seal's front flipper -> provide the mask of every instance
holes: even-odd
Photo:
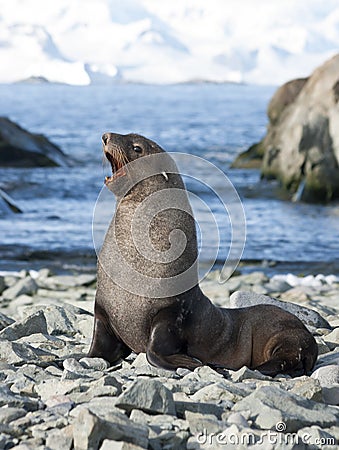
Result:
[[[104,312],[99,306],[95,305],[95,318],[93,336],[91,346],[88,355],[90,357],[99,357],[107,360],[110,364],[114,364],[119,360],[126,357],[131,353],[131,349],[122,342],[111,328]]]
[[[212,363],[208,363],[207,365],[218,373],[225,377],[225,378],[229,378],[229,370],[227,367],[220,365]]]
[[[175,370],[180,367],[192,370],[203,365],[202,362],[195,358],[186,354],[185,343],[181,335],[181,331],[182,329],[177,319],[178,316],[174,310],[168,309],[160,311],[153,320],[151,334],[148,346],[146,352],[146,357],[150,364],[169,370]]]
[[[163,368],[169,370],[175,370],[180,367],[181,368],[186,368],[190,370],[194,370],[194,369],[203,365],[199,360],[192,357],[184,354],[180,354],[164,355],[147,350],[146,355],[147,359],[149,363],[155,366]]]

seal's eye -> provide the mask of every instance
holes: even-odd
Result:
[[[136,145],[137,146],[133,146],[133,150],[137,153],[141,153],[142,152],[142,148],[141,147]]]

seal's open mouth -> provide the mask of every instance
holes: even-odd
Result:
[[[117,178],[126,175],[126,173],[124,169],[124,161],[120,158],[116,158],[110,153],[106,151],[105,155],[107,159],[110,163],[112,170],[112,176],[110,177],[106,176],[105,179],[105,184],[108,184],[112,182]]]

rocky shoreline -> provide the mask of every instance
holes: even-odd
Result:
[[[173,372],[149,366],[144,354],[134,355],[111,368],[103,359],[85,357],[91,340],[96,276],[92,273],[52,275],[48,269],[38,271],[3,273],[0,277],[0,448],[65,450],[100,449],[195,449],[255,448],[275,449],[332,448],[339,441],[339,277],[333,275],[298,277],[293,274],[268,276],[261,272],[234,276],[225,283],[219,284],[219,272],[212,272],[202,283],[202,289],[218,306],[235,307],[270,301],[267,295],[280,301],[279,306],[292,309],[315,335],[319,349],[318,362],[312,375],[293,378],[286,376],[268,377],[244,367],[237,371],[227,371],[225,378],[208,367],[201,367],[192,372],[183,368]]]

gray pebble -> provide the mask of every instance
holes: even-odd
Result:
[[[0,340],[0,360],[4,360],[9,364],[14,364],[28,362],[34,362],[38,363],[41,359],[46,361],[51,360],[55,358],[52,354],[41,350],[35,349],[28,345],[12,342],[5,340]]]
[[[27,411],[34,411],[38,409],[40,405],[38,399],[19,395],[12,392],[11,393],[10,389],[6,386],[1,385],[0,388],[0,406],[15,407],[15,408],[24,409]]]
[[[103,371],[109,368],[110,364],[105,360],[101,358],[90,358],[86,357],[79,360],[80,364],[85,368],[98,371]]]
[[[60,429],[49,430],[46,440],[46,447],[50,450],[71,450],[73,443],[73,428],[72,424],[67,426]]]
[[[26,410],[22,408],[12,407],[5,405],[0,408],[0,424],[7,424],[21,417],[25,416],[27,412]]]
[[[222,406],[219,401],[218,404],[213,402],[207,403],[209,402],[194,401],[185,394],[181,392],[173,394],[176,409],[178,417],[184,417],[186,411],[198,412],[204,414],[212,414],[219,419],[224,411],[224,403]],[[228,402],[229,406],[232,407],[234,403]]]
[[[330,386],[334,384],[338,384],[339,382],[339,366],[337,365],[329,365],[327,366],[323,366],[319,368],[312,373],[311,377],[318,380],[321,386]]]
[[[272,378],[268,376],[263,375],[263,374],[256,370],[252,370],[248,368],[244,365],[243,367],[236,371],[229,371],[232,381],[236,382],[240,382],[246,379],[268,380],[272,380]]]
[[[98,417],[85,408],[83,408],[78,415],[73,425],[73,429],[74,449],[77,450],[97,449],[104,438],[112,440],[121,440],[136,444],[146,449],[148,445],[148,432],[147,428],[136,424],[126,418],[117,417],[115,421],[107,421]]]
[[[296,432],[303,427],[307,426],[316,425],[323,427],[329,427],[336,424],[339,419],[339,412],[336,408],[308,400],[277,387],[273,386],[262,386],[239,402],[234,406],[233,410],[240,412],[247,410],[251,411],[251,417],[259,428],[266,429],[274,429],[277,423],[284,422],[287,432]]]
[[[38,287],[35,281],[29,276],[28,276],[23,279],[21,279],[14,284],[10,287],[3,291],[2,294],[3,298],[9,300],[13,300],[20,295],[24,294],[28,295],[32,295],[36,292]]]
[[[25,336],[29,336],[32,334],[38,333],[47,334],[47,328],[46,319],[43,311],[38,311],[38,312],[20,321],[15,322],[8,326],[0,332],[0,339],[6,339],[11,341],[16,340]]]
[[[191,434],[197,434],[205,430],[208,434],[221,432],[225,427],[226,423],[221,421],[217,419],[217,417],[211,414],[203,414],[190,411],[185,411],[185,419],[188,421]]]
[[[8,326],[15,322],[13,319],[0,312],[0,331],[7,327]]]
[[[237,412],[232,412],[232,413],[228,415],[227,420],[228,423],[237,425],[237,426],[242,428],[246,428],[249,426],[248,422],[242,414]]]
[[[129,411],[135,408],[140,409],[146,412],[171,414],[174,415],[176,414],[172,393],[166,388],[159,381],[151,379],[150,380],[138,379],[130,385],[119,397],[116,406]]]
[[[334,348],[339,346],[339,328],[335,328],[333,331],[323,337],[323,339],[327,345],[332,351]]]
[[[138,445],[133,444],[121,441],[117,441],[106,439],[105,439],[100,447],[100,450],[140,450],[143,448]]]
[[[330,352],[327,353],[319,356],[316,363],[315,368],[316,369],[323,366],[334,365],[339,365],[339,349],[337,346],[335,349]]]

